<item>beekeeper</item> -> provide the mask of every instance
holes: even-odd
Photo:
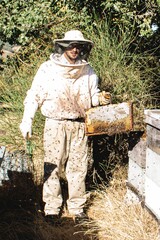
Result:
[[[50,59],[42,64],[35,75],[32,85],[24,101],[24,112],[22,121],[20,125],[21,132],[24,138],[31,137],[31,132],[32,123],[36,110],[40,107],[42,113],[46,118],[44,130],[44,147],[45,179],[43,187],[43,200],[45,204],[44,210],[46,221],[54,221],[59,219],[63,200],[60,183],[60,174],[65,165],[65,172],[68,185],[68,195],[67,206],[69,213],[73,215],[75,223],[87,218],[84,208],[86,202],[85,179],[87,171],[88,159],[88,142],[85,133],[85,111],[94,106],[103,105],[108,104],[108,99],[105,98],[105,92],[100,92],[98,85],[98,78],[94,71],[87,61],[87,58],[93,46],[93,42],[84,38],[82,32],[78,30],[71,30],[66,32],[64,38],[54,40],[55,52],[51,54]]]

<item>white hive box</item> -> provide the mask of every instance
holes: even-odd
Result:
[[[145,121],[147,125],[146,127],[147,131],[147,140],[146,159],[146,167],[145,188],[145,205],[153,212],[156,217],[160,220],[160,110],[156,109],[158,110],[145,110]]]
[[[133,129],[133,124],[132,107],[132,103],[128,102],[122,102],[124,103],[115,104],[111,104],[103,106],[100,106],[92,108],[87,111],[86,112],[86,117],[85,121],[86,127],[86,135],[99,135],[103,134],[112,135],[118,133],[125,132],[129,131]]]
[[[144,197],[145,191],[145,181],[146,163],[146,139],[142,138],[140,140],[130,152],[129,150],[128,157],[129,155],[128,173],[127,185],[137,194],[141,197]]]
[[[156,110],[145,110],[145,121],[147,124],[147,146],[155,152],[160,155],[160,108],[158,111],[158,109]]]

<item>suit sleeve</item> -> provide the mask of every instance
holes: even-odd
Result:
[[[99,100],[98,95],[99,97],[100,89],[98,87],[99,78],[98,77],[95,73],[93,69],[91,67],[90,74],[90,88],[91,100],[92,106],[98,106],[99,104]]]

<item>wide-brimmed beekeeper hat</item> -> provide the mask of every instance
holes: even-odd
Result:
[[[82,45],[81,47],[80,56],[78,56],[82,59],[87,60],[87,59],[94,44],[93,43],[93,42],[87,39],[85,39],[81,31],[77,30],[71,30],[67,32],[66,32],[64,36],[64,38],[60,39],[55,39],[54,41],[55,49],[55,53],[63,54],[64,50],[73,44],[77,43]]]
[[[70,44],[75,43],[87,45],[90,45],[92,49],[93,45],[93,42],[91,40],[85,39],[81,31],[77,30],[70,30],[65,33],[64,38],[60,39],[56,39],[55,38],[54,43],[59,45],[65,48],[69,47]]]

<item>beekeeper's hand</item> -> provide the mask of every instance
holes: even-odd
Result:
[[[31,138],[32,136],[32,120],[31,119],[27,121],[23,120],[22,121],[19,127],[23,137],[25,138],[23,139]]]
[[[99,104],[102,105],[107,105],[111,103],[111,94],[108,92],[103,91],[101,92],[100,92],[98,97],[99,99]]]

